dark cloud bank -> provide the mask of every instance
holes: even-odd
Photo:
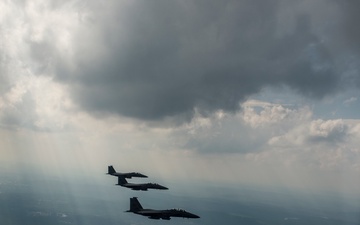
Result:
[[[239,103],[250,95],[258,92],[265,86],[287,86],[299,93],[311,98],[321,98],[341,90],[343,81],[342,72],[336,69],[335,56],[331,54],[321,37],[313,32],[311,15],[304,13],[294,14],[290,31],[281,33],[279,18],[282,1],[274,0],[261,1],[257,0],[228,1],[132,1],[128,5],[115,1],[106,7],[94,4],[87,6],[92,10],[93,16],[82,24],[83,28],[76,37],[78,42],[75,52],[75,68],[70,69],[59,61],[56,68],[56,78],[60,81],[69,84],[75,101],[83,108],[97,115],[117,114],[149,121],[180,117],[190,119],[195,109],[204,114],[220,109],[233,112],[239,109]],[[334,0],[339,12],[350,12],[342,18],[338,18],[343,34],[330,38],[342,38],[350,47],[359,45],[359,30],[352,21],[358,16],[353,7],[355,1],[345,1],[341,4]]]

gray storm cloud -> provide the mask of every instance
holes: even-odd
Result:
[[[342,41],[344,45],[349,45],[352,49],[356,48],[356,51],[360,51],[360,31],[359,27],[357,23],[360,19],[360,14],[359,16],[358,10],[360,7],[360,3],[359,1],[347,0],[342,1],[338,0],[334,0],[339,6],[343,13],[341,14],[342,16],[340,24],[341,29],[340,33],[344,35],[341,37],[344,37]]]
[[[192,118],[195,109],[204,115],[220,109],[231,112],[239,110],[239,103],[266,86],[287,86],[299,93],[311,98],[320,98],[340,91],[343,80],[342,75],[334,65],[336,60],[321,36],[313,30],[313,16],[305,10],[294,12],[289,19],[291,28],[284,32],[281,23],[284,17],[279,17],[287,6],[292,5],[286,1],[276,0],[262,1],[258,0],[223,1],[113,1],[102,3],[88,1],[83,4],[74,5],[77,9],[79,27],[71,32],[72,47],[71,54],[61,52],[51,39],[59,39],[53,29],[47,30],[46,36],[40,41],[28,40],[32,59],[40,62],[36,69],[40,71],[49,66],[53,66],[55,79],[67,84],[76,103],[84,109],[97,115],[116,114],[151,121],[178,117],[182,120]],[[340,12],[351,11],[351,1],[341,4],[334,1]],[[344,16],[340,20],[351,28],[351,19]],[[355,35],[354,42],[357,34],[349,32],[343,36],[350,37]],[[350,13],[349,17],[356,17],[355,13]],[[322,18],[325,23],[329,18]]]

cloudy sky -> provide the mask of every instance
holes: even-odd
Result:
[[[360,47],[359,12],[360,2],[348,0],[277,0],[191,1],[146,0],[100,1],[17,0],[0,2],[0,163],[8,168],[31,168],[44,173],[69,174],[70,171],[104,173],[109,163],[120,169],[146,171],[159,180],[193,180],[223,184],[274,186],[311,190],[329,190],[343,194],[360,196],[360,115]]]

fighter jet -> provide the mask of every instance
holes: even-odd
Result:
[[[114,168],[112,167],[114,166],[108,166],[108,173],[106,174],[114,176],[119,176],[117,177],[121,176],[125,178],[139,177],[143,178],[147,178],[147,176],[140,173],[135,172],[125,173],[120,173],[116,172]]]
[[[146,191],[149,189],[155,189],[164,190],[168,190],[168,188],[158,184],[154,183],[144,183],[140,184],[128,183],[124,177],[122,176],[118,176],[118,184],[116,185],[119,185],[123,187],[130,188],[133,190],[139,190]]]
[[[181,209],[171,209],[161,210],[147,209],[143,209],[143,208],[137,198],[138,197],[132,197],[134,198],[130,198],[130,209],[124,212],[130,212],[144,216],[146,216],[150,219],[159,219],[168,220],[172,219],[169,217],[174,217],[193,218],[200,218],[200,217],[194,214],[193,214]]]

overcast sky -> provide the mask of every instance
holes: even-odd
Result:
[[[360,77],[359,73],[360,59],[359,1],[343,0],[309,0],[291,1],[287,0],[181,1],[156,0],[102,1],[47,1],[43,0],[23,1],[0,1],[0,123],[1,163],[11,166],[30,165],[44,171],[51,169],[59,174],[68,173],[70,169],[104,172],[109,163],[120,169],[149,171],[161,179],[196,179],[203,181],[275,185],[297,188],[326,189],[359,196],[360,172]]]

